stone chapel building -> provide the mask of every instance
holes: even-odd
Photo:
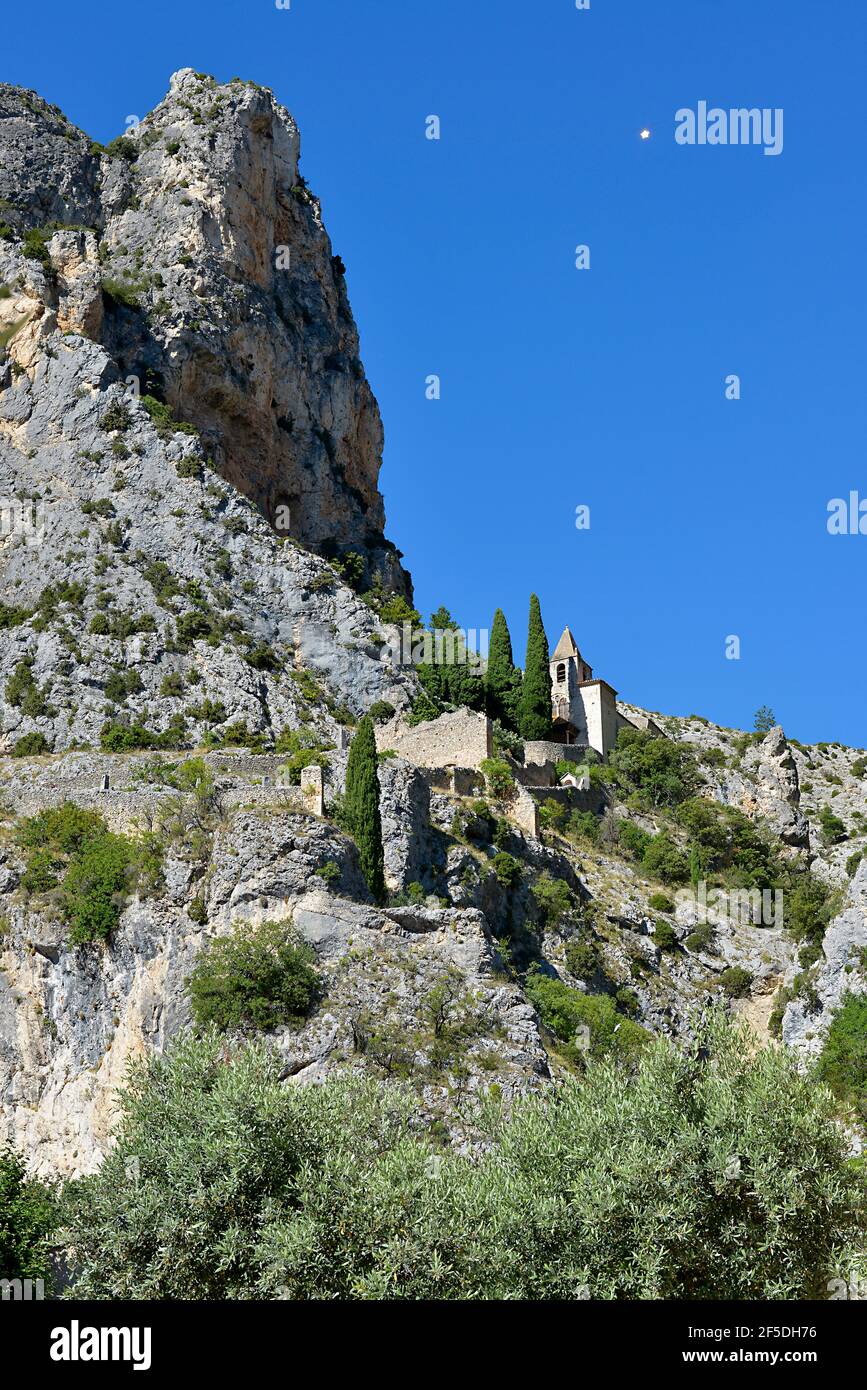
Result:
[[[606,681],[593,677],[593,670],[582,657],[570,629],[566,627],[551,657],[553,740],[559,743],[594,749],[604,759],[614,746],[620,727],[643,727],[661,736],[663,731],[648,718],[633,721],[617,710],[617,691]]]

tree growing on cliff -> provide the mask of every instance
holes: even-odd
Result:
[[[485,685],[486,711],[492,719],[498,720],[509,728],[516,728],[517,707],[521,686],[521,676],[514,663],[509,629],[503,612],[498,608],[494,615],[491,632]]]
[[[529,622],[524,674],[518,705],[518,729],[523,739],[530,740],[540,740],[550,737],[552,724],[552,686],[550,672],[549,648],[542,620],[539,599],[534,593],[530,600]]]
[[[756,712],[754,719],[754,731],[761,733],[767,733],[776,725],[776,718],[772,709],[768,705],[763,705]]]
[[[371,717],[367,714],[359,724],[351,745],[348,758],[344,810],[345,821],[357,845],[362,871],[369,888],[377,902],[385,898],[384,857],[379,801],[380,794],[374,726]]]

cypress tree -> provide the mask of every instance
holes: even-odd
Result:
[[[359,724],[350,748],[347,767],[345,805],[346,822],[358,848],[362,872],[372,894],[378,902],[385,898],[384,857],[379,801],[380,794],[374,726],[370,715],[365,715]]]
[[[498,720],[508,727],[516,728],[517,705],[521,682],[520,674],[514,664],[511,641],[506,619],[502,611],[497,608],[492,623],[485,685],[487,714],[493,719]]]
[[[552,689],[548,643],[543,625],[538,597],[533,593],[530,600],[529,622],[524,674],[518,706],[518,726],[521,737],[527,740],[537,740],[550,738],[552,729]]]

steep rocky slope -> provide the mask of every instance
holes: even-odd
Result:
[[[504,1096],[548,1083],[574,1064],[574,1045],[546,1026],[524,972],[532,965],[579,995],[614,1002],[621,1025],[689,1037],[696,1012],[727,996],[727,971],[744,971],[745,986],[731,1002],[763,1039],[780,1036],[809,1055],[817,1050],[844,991],[867,989],[867,864],[854,871],[850,860],[866,843],[854,832],[849,842],[850,871],[837,883],[831,924],[805,970],[803,948],[783,920],[751,922],[730,911],[715,922],[712,938],[696,939],[701,913],[689,888],[676,892],[624,851],[617,825],[664,831],[666,818],[633,808],[609,787],[598,836],[577,840],[552,826],[535,839],[502,819],[509,803],[434,791],[422,771],[394,757],[381,760],[382,813],[391,905],[375,907],[360,875],[356,848],[334,820],[301,815],[274,781],[280,757],[237,753],[206,754],[217,792],[200,837],[186,834],[164,777],[166,762],[151,755],[80,754],[4,761],[2,793],[6,810],[0,850],[0,1100],[5,1130],[23,1145],[41,1171],[91,1171],[110,1140],[114,1095],[129,1058],[158,1047],[191,1022],[188,975],[208,940],[265,920],[289,923],[315,950],[324,996],[304,1025],[275,1034],[289,1080],[310,1081],[344,1065],[413,1080],[436,1124],[457,1143],[473,1143],[472,1104],[493,1086]],[[161,874],[130,897],[108,944],[71,945],[57,890],[35,888],[20,834],[24,816],[72,798],[101,810],[115,830],[159,827],[164,853]],[[832,875],[838,849],[825,846],[821,826],[806,817],[796,851],[788,844],[801,797],[789,764],[816,760],[816,750],[790,749],[779,729],[760,741],[694,719],[668,722],[669,735],[701,750],[709,777],[702,794],[720,805],[742,805],[779,850]],[[328,755],[329,798],[340,797],[347,755],[336,747]],[[432,999],[446,990],[449,1027],[439,1039],[431,1023]],[[569,890],[554,911],[543,890],[553,882]],[[578,968],[576,946],[594,952],[592,970]],[[859,780],[853,773],[843,784],[854,805]],[[108,773],[111,792],[97,790]]]
[[[352,723],[378,701],[405,712],[419,690],[413,671],[394,665],[387,638],[411,588],[395,551],[383,539],[379,415],[362,370],[343,274],[298,166],[298,129],[270,93],[248,82],[223,85],[188,70],[175,75],[168,98],[125,139],[102,151],[36,95],[0,86],[0,494],[8,502],[0,542],[0,1131],[20,1144],[41,1174],[93,1171],[110,1140],[115,1094],[130,1058],[163,1045],[191,1022],[188,975],[208,941],[265,921],[288,922],[315,951],[322,996],[303,1024],[275,1034],[288,1082],[314,1080],[344,1065],[411,1079],[434,1126],[461,1146],[474,1143],[472,1101],[494,1088],[507,1098],[580,1067],[582,1046],[613,1045],[637,1028],[689,1037],[696,1011],[719,999],[748,1016],[759,1037],[780,1036],[809,1056],[817,1051],[845,990],[867,988],[864,754],[835,745],[803,748],[775,728],[761,739],[692,719],[656,718],[673,742],[693,749],[702,776],[696,796],[742,816],[784,869],[816,876],[831,920],[822,941],[795,939],[785,918],[755,923],[728,912],[707,933],[685,883],[689,836],[677,817],[593,769],[596,812],[545,819],[538,837],[523,830],[490,785],[459,796],[423,770],[383,752],[379,766],[388,904],[373,904],[339,813]],[[59,880],[64,856],[27,819],[69,801],[98,812],[141,862],[112,905],[118,919],[107,941],[73,942]],[[307,815],[278,782],[285,758],[325,763],[327,815]],[[558,1025],[539,993],[538,980],[567,987],[567,1018],[592,1018],[589,1030]],[[657,838],[680,863],[679,878],[647,865],[635,847]],[[178,766],[198,758],[195,784]],[[606,1007],[583,1015],[575,1000]]]
[[[27,320],[10,346],[13,361],[31,370],[58,333],[102,342],[117,369],[99,381],[136,376],[142,393],[156,388],[181,419],[194,425],[220,473],[255,503],[266,518],[306,544],[338,549],[348,543],[367,546],[398,575],[399,569],[383,550],[384,511],[377,485],[382,446],[381,420],[359,358],[358,336],[347,298],[344,268],[322,225],[319,205],[299,173],[300,140],[295,122],[266,89],[238,80],[220,87],[211,78],[185,70],[174,75],[168,97],[126,135],[103,151],[34,94],[0,86],[0,190],[4,221],[14,234],[62,225],[41,262],[6,259],[1,273],[14,292],[4,311],[5,322]]]
[[[354,587],[408,593],[408,579],[382,535],[383,509],[377,486],[382,437],[378,411],[363,372],[342,269],[322,225],[318,205],[298,173],[299,133],[289,116],[264,89],[238,81],[223,87],[186,70],[173,78],[170,95],[132,134],[103,152],[32,93],[0,87],[0,497],[7,502],[0,544],[0,669],[20,673],[17,686],[0,685],[0,747],[34,734],[48,750],[97,742],[105,720],[143,725],[157,734],[184,728],[192,739],[239,722],[266,736],[299,721],[299,687],[283,674],[311,672],[333,704],[357,713],[378,696],[405,705],[408,683],[381,659],[384,639],[375,615],[313,551],[333,559],[352,551]]]

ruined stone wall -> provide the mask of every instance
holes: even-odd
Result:
[[[420,767],[443,768],[449,767],[476,768],[484,759],[493,756],[492,723],[485,715],[465,710],[440,715],[438,719],[411,728],[398,718],[376,727],[376,742],[378,751],[392,750],[406,760]]]

